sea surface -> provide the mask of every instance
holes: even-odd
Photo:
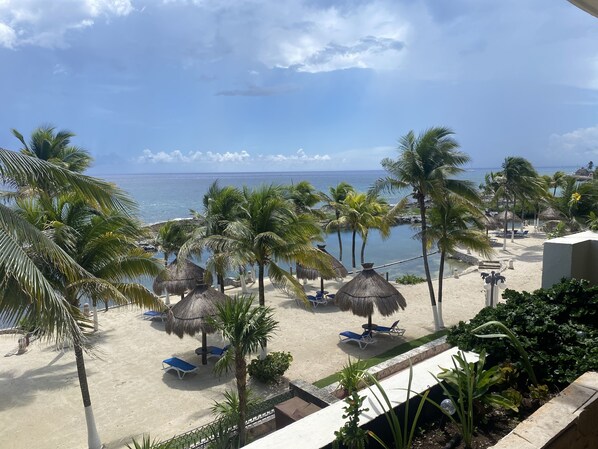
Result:
[[[190,216],[190,210],[202,211],[202,199],[211,184],[216,180],[223,186],[227,185],[255,187],[264,184],[293,184],[307,179],[318,190],[328,193],[329,189],[343,181],[348,182],[358,191],[367,191],[377,179],[384,177],[387,173],[382,170],[370,171],[320,171],[298,172],[230,173],[137,174],[127,175],[107,175],[99,177],[114,183],[127,192],[139,203],[139,218],[147,224]],[[393,228],[390,237],[384,241],[376,230],[370,232],[366,248],[366,262],[372,262],[377,266],[399,261],[421,257],[421,242],[412,238],[417,231],[409,225],[401,225]],[[420,258],[410,261],[389,266],[379,270],[381,274],[388,272],[390,280],[407,273],[421,275],[425,272]],[[484,182],[486,173],[499,171],[500,168],[467,169],[460,178],[470,180],[477,186]],[[342,233],[343,249],[343,262],[347,268],[351,270],[351,233],[346,231]],[[326,236],[326,249],[336,257],[339,258],[337,235],[333,233]],[[395,204],[410,191],[404,191],[382,194],[390,204]],[[574,167],[538,168],[540,174],[552,174],[559,169],[568,173],[575,171]],[[464,269],[463,264],[451,261],[444,274],[449,275],[456,269]],[[432,256],[431,267],[436,274],[438,268],[438,256]],[[356,244],[357,262],[358,266],[361,240],[358,235]]]

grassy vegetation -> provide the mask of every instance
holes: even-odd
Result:
[[[363,360],[366,368],[369,368],[382,362],[407,352],[422,345],[439,338],[447,334],[449,330],[442,330],[428,335],[415,340],[409,341],[390,349],[382,354],[373,357],[369,359]],[[339,381],[340,377],[340,372],[338,372],[312,383],[317,387],[322,388]]]

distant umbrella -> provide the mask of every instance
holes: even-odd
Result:
[[[375,271],[372,263],[364,263],[362,271],[338,290],[335,299],[340,309],[344,311],[351,310],[354,314],[359,316],[368,317],[368,329],[371,329],[371,317],[375,306],[383,316],[388,316],[407,306],[406,300],[398,290]]]
[[[327,255],[334,270],[335,274],[334,276],[321,276],[321,275],[318,269],[306,267],[300,263],[296,263],[296,271],[298,279],[304,279],[313,280],[319,278],[320,276],[321,284],[320,290],[324,291],[324,280],[327,280],[335,278],[339,279],[348,276],[348,271],[340,261],[326,251],[325,246],[327,245],[317,245],[318,250],[319,250]]]
[[[538,216],[540,219],[545,220],[555,220],[564,219],[563,214],[562,214],[557,210],[551,207],[547,207],[547,208],[540,212]]]
[[[226,295],[203,283],[198,285],[181,300],[171,308],[168,312],[165,328],[167,333],[173,333],[181,338],[186,334],[192,336],[200,332],[202,333],[202,364],[207,364],[207,334],[217,331],[210,323],[209,317],[214,316],[217,312],[217,304],[224,302],[229,298]]]
[[[483,218],[483,222],[486,229],[486,233],[488,234],[488,230],[493,230],[499,228],[500,226],[499,220],[495,217],[488,214],[484,214]]]
[[[498,220],[502,222],[507,221],[521,221],[521,219],[515,214],[511,211],[504,211],[499,213],[494,217]]]
[[[183,297],[186,291],[193,289],[197,285],[204,282],[205,270],[197,265],[188,260],[180,261],[176,259],[156,277],[153,283],[153,291],[158,295],[166,293],[179,294]]]

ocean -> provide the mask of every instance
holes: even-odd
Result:
[[[221,185],[257,187],[262,184],[290,184],[305,180],[310,181],[318,191],[328,192],[329,188],[343,181],[348,182],[358,191],[367,191],[377,179],[384,177],[387,173],[382,170],[370,171],[327,171],[243,173],[196,173],[111,175],[99,176],[106,180],[114,183],[131,195],[139,205],[139,218],[147,224],[190,216],[190,210],[202,211],[202,197],[214,181],[218,180]],[[390,237],[384,241],[376,230],[370,233],[366,248],[366,262],[372,262],[376,266],[414,258],[421,255],[421,245],[419,241],[412,238],[417,231],[409,225],[401,225],[393,228]],[[381,274],[388,272],[390,280],[405,274],[424,275],[421,258],[379,269]],[[468,169],[460,177],[472,181],[476,186],[483,183],[486,173],[499,171],[499,168]],[[351,233],[346,231],[342,233],[343,249],[343,262],[350,270],[351,262]],[[326,249],[338,259],[338,244],[336,233],[326,235]],[[389,203],[396,204],[407,192],[383,193]],[[540,174],[552,174],[559,169],[569,173],[573,171],[573,167],[537,169]],[[449,275],[455,268],[459,270],[465,267],[459,262],[450,261],[444,274]],[[438,266],[438,256],[432,256],[431,267],[437,274]],[[362,240],[357,236],[356,249],[358,259]]]

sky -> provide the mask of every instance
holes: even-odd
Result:
[[[396,158],[398,140],[412,129],[416,134],[434,126],[450,126],[473,168],[498,167],[507,156],[524,156],[537,167],[580,166],[598,158],[598,20],[564,0],[377,0],[283,0],[0,0],[0,147],[18,151],[20,144],[10,131],[14,128],[27,137],[38,126],[47,124],[76,133],[73,143],[89,151],[95,160],[89,174],[134,173],[378,170],[384,157]]]

